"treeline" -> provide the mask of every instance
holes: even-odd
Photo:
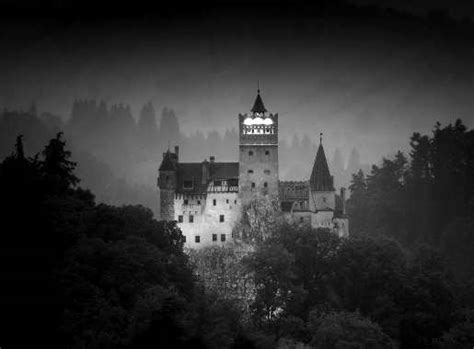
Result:
[[[380,165],[373,166],[370,172],[366,174],[361,171],[354,175],[350,189],[351,197],[348,203],[348,212],[351,218],[351,233],[357,235],[388,236],[396,239],[406,246],[410,247],[417,243],[427,243],[441,250],[453,264],[453,272],[463,280],[474,281],[474,255],[471,250],[474,243],[474,131],[467,129],[461,120],[443,127],[438,122],[430,135],[413,134],[410,140],[410,152],[409,157],[399,151],[393,159],[384,159]]]
[[[198,130],[186,136],[180,129],[178,118],[172,109],[164,108],[159,119],[152,103],[145,103],[138,116],[134,116],[129,106],[124,104],[108,105],[104,101],[86,100],[77,100],[72,105],[70,118],[66,120],[60,116],[45,112],[39,112],[34,104],[26,111],[3,111],[0,118],[0,158],[7,156],[17,134],[23,134],[27,142],[25,152],[31,156],[40,150],[43,144],[61,130],[73,150],[74,161],[78,163],[77,172],[81,179],[83,187],[91,189],[99,202],[117,205],[124,204],[141,204],[152,209],[156,213],[158,209],[158,198],[156,186],[157,169],[161,160],[163,152],[170,146],[179,145],[181,161],[202,161],[212,155],[216,156],[217,161],[238,161],[238,133],[235,128],[227,130],[222,134],[214,130],[207,133]],[[303,180],[309,178],[311,168],[317,149],[313,141],[307,136],[301,138],[294,136],[291,142],[280,141],[280,177],[284,179]],[[348,186],[351,173],[368,166],[362,164],[357,149],[353,149],[346,164],[341,153],[337,148],[329,163],[337,186]],[[229,117],[232,126],[236,126],[237,119]]]

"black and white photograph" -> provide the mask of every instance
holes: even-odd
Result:
[[[474,0],[205,0],[196,2],[145,0],[0,0],[0,349],[20,348],[123,349],[129,348],[244,349],[474,349]]]

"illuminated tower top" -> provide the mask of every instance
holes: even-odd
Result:
[[[278,114],[270,114],[265,107],[259,90],[257,90],[257,95],[250,114],[239,114],[239,124],[240,144],[243,145],[247,144],[250,145],[278,145]]]

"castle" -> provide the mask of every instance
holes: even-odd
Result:
[[[232,229],[240,217],[242,207],[251,200],[260,196],[279,198],[283,215],[290,222],[328,228],[341,237],[349,235],[349,223],[345,211],[345,189],[341,188],[340,197],[336,196],[333,179],[330,173],[321,139],[309,181],[279,181],[278,144],[278,114],[267,113],[259,90],[250,114],[239,114],[239,162],[217,162],[213,156],[199,163],[184,163],[179,161],[179,146],[175,147],[174,153],[169,150],[165,152],[159,169],[158,185],[160,196],[160,218],[166,220],[176,220],[183,233],[187,247],[196,248],[207,246],[222,245],[232,241]]]

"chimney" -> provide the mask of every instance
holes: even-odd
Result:
[[[179,162],[179,146],[175,146],[176,161]]]
[[[211,164],[215,162],[215,156],[210,156],[210,162]]]
[[[202,163],[202,175],[201,184],[207,184],[209,179],[209,162],[206,160],[205,159]]]
[[[340,196],[342,204],[342,215],[346,215],[346,188],[342,187],[341,187],[340,192]]]

